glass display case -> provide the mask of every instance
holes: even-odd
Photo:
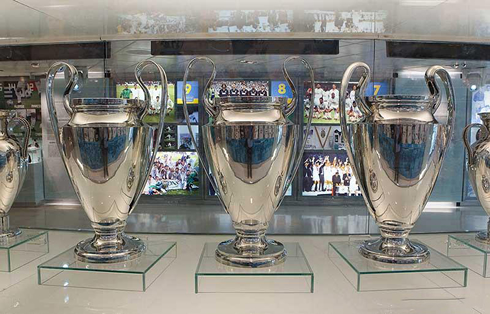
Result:
[[[476,119],[475,113],[485,108],[486,82],[473,84],[474,69],[480,68],[484,61],[470,61],[463,53],[450,62],[437,58],[444,46],[430,48],[435,58],[423,58],[398,55],[390,41],[361,39],[340,39],[320,42],[300,39],[285,41],[272,40],[261,42],[255,40],[235,39],[217,41],[163,41],[141,40],[111,41],[91,44],[101,51],[87,53],[87,44],[71,44],[73,49],[79,52],[78,57],[72,53],[65,59],[76,65],[82,73],[80,81],[74,92],[78,98],[102,95],[124,99],[138,99],[144,96],[132,76],[130,64],[150,58],[164,67],[168,75],[169,85],[165,123],[157,157],[133,218],[128,221],[129,230],[139,232],[148,215],[171,213],[195,219],[192,207],[209,208],[208,214],[219,211],[219,202],[199,162],[198,152],[202,152],[202,126],[210,121],[203,104],[203,92],[209,76],[209,69],[204,65],[198,65],[184,88],[182,79],[184,68],[193,57],[201,55],[215,56],[218,75],[210,91],[209,97],[244,96],[250,95],[293,98],[292,92],[281,71],[280,63],[292,54],[300,55],[311,64],[315,72],[315,90],[311,88],[307,73],[298,65],[291,65],[288,70],[293,74],[293,82],[298,88],[299,105],[289,119],[303,128],[305,133],[309,109],[313,112],[311,129],[300,138],[308,137],[298,172],[287,192],[280,211],[294,219],[305,214],[317,217],[349,217],[347,222],[334,221],[332,226],[313,227],[302,221],[293,232],[308,233],[378,232],[366,212],[361,190],[354,176],[346,151],[339,120],[340,78],[348,63],[361,60],[373,68],[372,82],[367,86],[366,95],[407,94],[426,94],[423,69],[432,64],[442,64],[449,70],[455,88],[457,115],[453,138],[438,181],[430,199],[433,205],[443,202],[462,212],[478,210],[470,185],[466,182],[464,153],[459,134],[467,123]],[[44,95],[45,80],[42,74],[53,60],[18,60],[17,76],[1,78],[0,108],[16,110],[18,115],[30,119],[33,133],[29,146],[31,165],[25,185],[16,201],[16,206],[38,204],[30,209],[43,211],[52,204],[77,206],[78,201],[60,161],[49,122]],[[144,121],[153,125],[158,122],[158,102],[162,87],[155,73],[150,70],[142,74],[149,91],[152,105]],[[337,21],[326,12],[307,13],[304,18],[325,21],[322,25],[313,23],[311,27],[316,32],[330,31]],[[349,104],[349,119],[353,121],[361,115],[354,99],[356,76],[349,85],[345,96]],[[189,118],[198,147],[192,144],[190,130],[186,127],[182,94],[185,89]],[[416,228],[417,231],[440,231],[452,229],[428,223]],[[230,16],[225,14],[220,25],[208,28],[218,32],[231,27],[228,23]],[[271,229],[275,232],[292,232],[286,225],[271,223]],[[232,226],[220,223],[208,232],[228,232]],[[24,223],[26,227],[44,227],[48,222],[38,220]],[[88,228],[88,224],[75,217],[70,226]],[[64,46],[52,45],[47,51],[56,50],[62,60]],[[475,225],[458,227],[454,231],[466,229],[482,229],[484,223]],[[440,212],[429,209],[424,215],[436,220]],[[184,232],[197,232],[206,230],[189,226]],[[375,16],[376,21],[387,21],[383,14]],[[57,77],[60,86],[65,79],[61,72]],[[168,229],[156,227],[155,232],[172,232]],[[49,222],[49,226],[62,228],[61,224]],[[62,92],[61,87],[55,91],[58,98]],[[216,50],[217,44],[227,49]],[[283,12],[278,14],[283,17],[290,16]],[[353,18],[346,15],[344,21]],[[67,120],[62,114],[61,121]],[[344,23],[342,27],[351,27]]]

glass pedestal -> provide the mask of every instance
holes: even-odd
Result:
[[[38,266],[38,285],[45,285],[115,290],[136,291],[145,291],[158,277],[175,259],[177,255],[177,246],[176,242],[151,241],[144,241],[147,248],[145,252],[137,259],[125,262],[117,263],[87,263],[76,260],[73,247],[48,261]]]
[[[225,265],[218,262],[215,257],[215,253],[218,243],[205,243],[195,275],[195,293],[224,292],[231,293],[256,292],[289,293],[293,292],[306,293],[313,293],[314,289],[314,274],[299,244],[297,243],[283,243],[287,252],[287,257],[283,263],[269,267],[249,268],[234,267]]]
[[[344,242],[330,242],[328,250],[329,257],[336,266],[357,291],[371,291],[398,290],[461,287],[466,287],[467,283],[467,267],[464,266],[433,249],[429,247],[430,257],[428,261],[416,264],[392,264],[379,262],[363,257],[358,251],[362,241],[346,241]],[[421,243],[415,240],[411,241],[415,243]]]
[[[490,262],[488,256],[490,253],[490,244],[486,244],[478,241],[475,238],[476,234],[461,234],[459,235],[449,235],[447,245],[447,255],[455,260],[459,262],[478,274],[486,278],[490,277]]]
[[[26,229],[22,229],[22,233],[15,237],[7,238],[0,242],[0,271],[6,272],[10,272],[35,260],[48,253],[49,251],[49,240],[47,231],[32,230]]]

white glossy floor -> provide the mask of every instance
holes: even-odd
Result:
[[[178,242],[178,257],[150,287],[146,292],[130,292],[46,286],[37,285],[36,266],[72,246],[78,241],[90,236],[86,233],[52,231],[50,235],[50,254],[11,273],[0,273],[0,313],[61,313],[65,314],[78,313],[180,313],[191,314],[196,313],[271,314],[275,313],[288,314],[340,313],[344,314],[355,313],[394,313],[398,314],[411,313],[456,313],[460,314],[473,313],[490,313],[490,279],[485,279],[470,271],[467,288],[463,288],[368,292],[357,292],[327,257],[328,241],[347,240],[347,237],[313,236],[276,236],[275,239],[285,242],[299,242],[305,253],[315,274],[315,290],[314,294],[304,293],[289,293],[285,294],[271,293],[216,293],[194,294],[194,274],[204,242],[214,242],[226,239],[230,236],[153,235],[148,237]],[[445,252],[447,234],[415,236],[439,251]]]

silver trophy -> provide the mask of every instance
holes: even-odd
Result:
[[[424,208],[435,185],[452,133],[455,109],[453,88],[448,72],[439,66],[433,66],[426,71],[425,78],[431,95],[427,96],[392,95],[363,97],[370,78],[370,69],[366,63],[357,62],[348,67],[344,74],[341,87],[340,112],[342,131],[348,155],[355,175],[370,213],[378,225],[381,235],[377,240],[364,242],[358,250],[363,256],[381,262],[402,264],[419,263],[428,259],[430,254],[428,248],[422,244],[409,241],[408,235]],[[347,126],[347,116],[356,108],[346,108],[346,94],[348,85],[353,73],[357,68],[361,68],[363,73],[355,92],[355,102],[351,102],[350,106],[358,106],[363,116],[360,120]],[[447,100],[447,120],[442,124],[434,115],[441,103],[441,95],[435,79],[437,74],[444,84]]]
[[[476,123],[466,126],[463,133],[463,139],[468,155],[468,172],[471,184],[476,195],[481,205],[489,216],[490,214],[490,140],[489,136],[490,120],[490,112],[479,114],[483,124]],[[483,243],[490,244],[490,218],[487,224],[487,230],[480,232],[476,235],[476,240]],[[473,127],[477,127],[481,130],[477,134],[477,140],[471,145],[468,139],[468,134]]]
[[[206,158],[200,159],[214,189],[226,211],[231,217],[237,236],[233,239],[220,243],[216,251],[216,259],[223,264],[242,267],[264,267],[282,263],[287,255],[282,243],[272,240],[268,240],[265,235],[270,220],[280,204],[298,169],[306,141],[300,142],[300,126],[289,121],[288,116],[294,112],[297,104],[297,91],[285,68],[287,62],[299,58],[291,57],[286,60],[283,67],[283,73],[292,91],[293,97],[289,101],[287,97],[253,96],[210,97],[212,83],[216,75],[216,68],[213,61],[205,57],[198,57],[189,62],[183,81],[183,95],[184,112],[194,146],[197,147],[190,125],[186,97],[186,84],[189,71],[194,64],[201,60],[206,61],[213,66],[212,75],[204,89],[203,100],[205,109],[213,121],[202,127],[203,145]],[[312,84],[314,86],[313,72],[306,60],[300,59],[309,71]],[[306,128],[310,130],[311,114]]]
[[[91,221],[96,236],[76,244],[75,253],[78,260],[84,262],[111,263],[131,260],[140,256],[146,249],[144,242],[139,239],[125,234],[124,230],[127,218],[134,208],[148,179],[149,172],[156,155],[162,131],[166,109],[168,84],[165,72],[161,66],[152,61],[142,61],[135,67],[135,76],[145,95],[145,99],[89,98],[80,98],[70,99],[70,94],[77,83],[79,75],[75,67],[63,62],[55,63],[48,71],[46,93],[51,123],[59,150],[70,179],[83,208]],[[160,118],[158,129],[142,122],[149,109],[151,96],[141,77],[142,71],[149,65],[153,65],[158,69],[163,87],[161,97]],[[59,127],[55,107],[53,92],[56,73],[64,67],[69,79],[63,95],[63,105],[70,119],[66,125]]]
[[[28,166],[28,152],[27,152],[31,128],[29,123],[26,119],[19,117],[10,118],[10,110],[0,110],[0,202],[0,241],[6,239],[14,237],[21,234],[21,230],[16,228],[11,229],[9,222],[9,211],[23,185]],[[8,124],[15,121],[19,122],[24,125],[25,132],[23,144],[14,137],[8,134]]]

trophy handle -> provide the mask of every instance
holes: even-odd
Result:
[[[65,109],[71,118],[73,111],[70,106],[70,95],[72,91],[75,87],[77,83],[78,79],[78,71],[74,66],[69,64],[65,62],[57,62],[52,65],[48,71],[47,75],[46,90],[46,96],[48,109],[52,128],[55,135],[57,145],[61,153],[62,152],[62,148],[60,140],[59,127],[56,109],[54,103],[54,82],[56,74],[61,68],[66,67],[68,70],[69,79],[68,83],[65,88],[63,95],[63,104]]]
[[[206,57],[196,57],[190,61],[186,69],[183,80],[182,91],[182,95],[184,111],[184,115],[189,132],[191,140],[194,146],[199,158],[200,162],[203,166],[203,170],[214,189],[218,199],[222,202],[221,198],[219,196],[219,191],[217,185],[212,176],[209,172],[209,166],[207,162],[203,157],[200,152],[191,127],[187,104],[186,89],[187,80],[189,73],[189,71],[194,64],[195,63],[201,60],[209,62],[213,67],[212,75],[207,82],[204,88],[203,97],[206,112],[214,119],[218,114],[217,108],[209,99],[207,94],[216,75],[216,67],[213,61]]]
[[[292,90],[293,96],[292,101],[284,107],[284,114],[287,116],[294,112],[296,107],[297,97],[297,92],[293,82],[290,77],[287,71],[286,66],[291,60],[300,60],[307,70],[308,70],[312,87],[312,91],[314,94],[315,81],[314,76],[314,72],[309,63],[304,59],[298,56],[291,56],[284,61],[283,68],[283,73],[288,83]],[[310,105],[308,119],[306,127],[306,135],[304,136],[302,144],[295,157],[295,164],[292,171],[288,177],[286,183],[282,192],[282,196],[281,200],[283,200],[288,188],[292,182],[302,161],[302,157],[305,149],[308,138],[308,134],[311,127],[312,118],[313,114],[313,106],[310,100]],[[312,96],[313,99],[313,93]]]
[[[297,105],[297,91],[295,86],[287,70],[286,65],[288,63],[292,60],[300,59],[301,61],[310,72],[312,71],[311,67],[310,66],[307,62],[307,61],[302,58],[300,58],[297,56],[293,56],[286,59],[283,64],[283,74],[288,84],[291,89],[293,95],[292,100],[288,103],[286,105],[284,109],[283,109],[285,116],[288,116],[293,113]],[[311,77],[311,72],[310,74]]]
[[[23,144],[21,145],[22,153],[22,157],[23,159],[27,159],[28,155],[28,146],[31,133],[31,127],[29,122],[25,119],[21,117],[15,117],[8,121],[7,125],[15,121],[19,122],[23,125],[25,129],[24,140]]]
[[[193,65],[199,61],[205,61],[211,64],[213,68],[212,73],[205,86],[204,87],[202,98],[204,103],[204,107],[206,111],[212,118],[216,118],[219,112],[217,106],[215,106],[214,101],[209,100],[209,90],[216,76],[216,66],[214,62],[210,58],[204,57],[196,57],[190,61],[186,69],[184,74],[182,91],[183,95],[183,99],[186,100],[186,94],[187,94],[186,90],[187,80],[190,70]],[[183,101],[184,106],[184,112],[187,113],[187,102]],[[191,131],[191,139],[193,139]],[[197,151],[197,147],[195,144],[196,149]]]
[[[485,132],[482,138],[477,140],[476,142],[481,142],[485,140],[488,136],[490,134],[488,128],[484,125],[478,123],[474,123],[466,126],[463,131],[463,140],[468,156],[468,165],[472,165],[474,161],[473,154],[473,150],[472,150],[468,135],[469,131],[474,127],[478,127],[481,130]]]
[[[146,115],[151,105],[151,97],[147,87],[145,85],[141,76],[143,71],[147,66],[152,65],[156,67],[159,73],[162,84],[162,90],[160,100],[160,111],[157,135],[154,146],[152,149],[152,155],[149,162],[149,166],[145,170],[144,176],[145,180],[141,182],[131,207],[135,206],[141,196],[153,164],[156,158],[164,126],[164,120],[167,111],[168,95],[168,82],[166,73],[162,66],[151,60],[146,60],[137,64],[135,68],[135,76],[138,83],[141,87],[144,93],[146,105],[145,110],[139,115],[142,120]]]
[[[363,73],[357,85],[356,94],[356,101],[358,101],[359,99],[361,112],[365,115],[371,115],[372,112],[365,102],[364,94],[370,78],[370,68],[366,63],[360,62],[355,62],[348,67],[344,73],[341,85],[339,110],[342,134],[344,141],[348,157],[353,171],[358,181],[364,199],[368,206],[372,207],[370,199],[366,195],[367,190],[363,184],[363,180],[360,180],[360,171],[357,169],[354,157],[354,151],[351,140],[352,137],[347,127],[346,106],[346,94],[349,82],[354,72],[357,68],[363,68]]]
[[[340,113],[345,111],[345,102],[346,94],[348,86],[353,74],[358,68],[362,68],[363,72],[361,77],[358,82],[355,94],[356,101],[359,103],[360,110],[364,116],[368,116],[372,114],[372,111],[365,101],[365,91],[367,87],[370,80],[371,73],[370,68],[366,63],[362,62],[356,62],[352,64],[345,70],[341,84],[340,97]]]
[[[448,124],[452,126],[454,122],[455,107],[454,96],[454,91],[450,77],[449,73],[441,66],[436,65],[431,67],[426,71],[425,76],[426,83],[429,89],[430,95],[436,100],[432,109],[432,113],[434,114],[440,106],[442,97],[438,86],[436,81],[435,76],[438,75],[444,84],[447,99],[448,103]]]

